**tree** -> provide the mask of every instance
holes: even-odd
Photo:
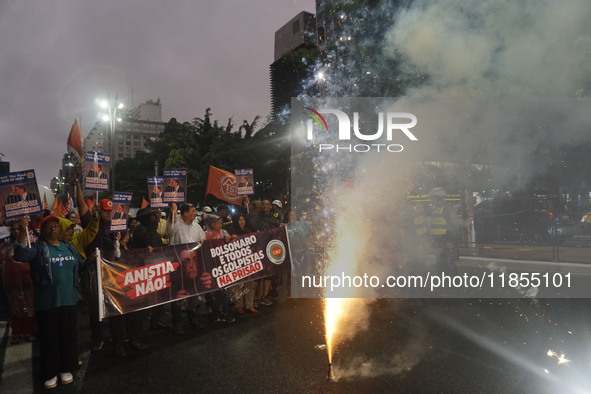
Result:
[[[147,192],[146,177],[154,175],[154,162],[158,162],[160,168],[187,168],[187,189],[189,202],[204,201],[208,173],[210,165],[232,172],[238,168],[253,168],[257,182],[255,189],[257,196],[280,198],[289,191],[289,165],[290,149],[289,128],[276,123],[269,123],[257,131],[260,119],[257,115],[252,122],[244,121],[236,132],[230,118],[225,126],[220,126],[217,121],[212,120],[212,111],[208,108],[202,118],[196,117],[190,122],[179,123],[175,118],[171,119],[157,139],[149,143],[145,152],[138,152],[135,158],[120,160],[116,166],[119,186],[124,190],[134,193],[133,205],[138,205]]]

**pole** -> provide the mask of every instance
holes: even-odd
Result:
[[[104,301],[104,296],[102,286],[102,271],[101,260],[100,249],[96,247],[96,269],[97,275],[96,275],[98,294],[98,301],[99,321],[103,320],[105,316]]]
[[[109,113],[109,121],[111,138],[112,166],[112,175],[111,177],[113,194],[115,190],[115,167],[116,161],[115,156],[116,152],[115,151],[116,147],[115,136],[115,128],[114,119],[115,111],[112,107],[109,98],[109,105],[108,109]]]

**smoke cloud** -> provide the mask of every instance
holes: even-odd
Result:
[[[439,186],[440,178],[429,179],[424,172],[424,163],[430,161],[455,163],[455,168],[440,168],[438,174],[462,183],[462,166],[470,167],[475,164],[493,166],[495,184],[522,187],[549,164],[531,159],[558,148],[589,141],[588,132],[591,121],[588,93],[591,88],[591,33],[588,20],[591,15],[591,3],[585,0],[547,1],[418,0],[396,9],[387,2],[379,2],[381,8],[345,24],[344,36],[369,26],[383,24],[386,16],[389,24],[381,42],[371,42],[383,54],[377,62],[360,65],[359,60],[338,55],[348,43],[337,45],[337,49],[329,54],[330,64],[315,65],[317,69],[330,70],[335,74],[308,83],[324,96],[356,95],[367,84],[398,84],[404,94],[395,105],[415,114],[419,120],[416,131],[419,141],[405,144],[404,154],[358,154],[353,165],[344,155],[330,154],[316,159],[317,174],[326,190],[324,196],[336,213],[333,242],[334,253],[329,254],[329,272],[336,272],[354,262],[351,274],[365,272],[383,276],[414,268],[405,266],[405,257],[420,247],[404,237],[398,211],[404,208],[407,194],[422,182],[425,194],[432,186]],[[421,353],[413,361],[401,357],[411,352],[405,351],[392,356],[391,362],[375,367],[377,361],[362,357],[339,366],[338,376],[370,376],[390,372],[397,373],[416,364]],[[353,309],[340,331],[351,332],[367,327],[367,314],[359,314]],[[337,168],[351,168],[352,189],[343,190],[341,183],[326,180],[339,174]],[[396,65],[400,79],[382,79],[393,61]],[[364,297],[382,297],[381,289],[365,289]],[[361,47],[372,38],[368,33],[358,42]],[[370,73],[374,78],[368,83]]]

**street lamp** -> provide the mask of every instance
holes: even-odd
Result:
[[[111,155],[111,163],[112,173],[111,180],[114,192],[115,189],[115,177],[116,147],[115,134],[116,124],[122,120],[118,113],[119,110],[123,109],[124,105],[118,101],[118,95],[116,95],[114,100],[111,99],[109,94],[107,94],[107,99],[97,99],[96,102],[105,112],[99,115],[99,118],[104,122],[108,122],[109,126],[109,132]]]

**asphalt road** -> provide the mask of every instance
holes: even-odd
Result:
[[[461,247],[461,255],[478,255],[482,257],[490,257],[507,259],[526,260],[553,261],[558,261],[578,263],[591,263],[591,236],[578,236],[567,239],[561,244],[554,246],[548,244],[534,245],[525,245],[518,242],[509,242],[483,245],[481,250],[477,244],[470,247]]]
[[[529,393],[584,392],[591,392],[590,364],[591,360],[589,300],[445,300],[379,300],[366,307],[368,329],[349,328],[355,337],[342,343],[334,357],[336,381],[327,381],[327,354],[315,346],[324,343],[321,308],[318,299],[280,303],[262,310],[260,314],[244,316],[235,323],[222,325],[210,322],[204,330],[174,337],[169,330],[147,331],[143,339],[149,347],[122,359],[115,358],[108,347],[96,353],[82,351],[83,366],[76,372],[74,384],[57,387],[56,393],[347,393],[389,392],[412,393]],[[37,345],[32,345],[34,392],[44,392],[37,371]],[[571,363],[559,365],[557,356],[547,356],[549,349],[564,353]],[[88,330],[83,324],[81,334],[81,350],[89,348]],[[358,309],[350,312],[361,315],[363,311]]]

